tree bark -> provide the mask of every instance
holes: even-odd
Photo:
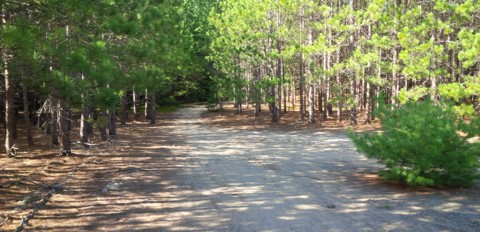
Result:
[[[5,81],[5,124],[6,128],[5,133],[6,131],[5,140],[5,146],[7,157],[12,157],[15,155],[14,144],[14,138],[13,134],[14,128],[14,112],[13,87],[9,76],[8,65],[8,60],[7,56],[6,51],[3,51],[4,67],[3,73]]]
[[[89,125],[88,119],[90,111],[89,102],[90,102],[86,93],[83,90],[82,95],[82,109],[80,123],[80,139],[82,143],[83,146],[86,146],[86,143],[88,143],[89,138],[88,123]],[[83,79],[84,81],[85,77],[82,73],[82,81]]]
[[[301,120],[303,121],[305,117],[305,112],[304,97],[305,99],[304,92],[304,85],[305,87],[304,80],[304,63],[303,54],[300,54],[300,72],[299,85],[300,103],[300,112]]]
[[[28,94],[28,90],[25,83],[22,86],[23,97],[24,113],[25,124],[26,136],[27,140],[29,145],[34,145],[33,137],[32,132],[32,126],[30,118],[29,101]]]
[[[337,88],[338,88],[337,95],[338,93],[337,100],[337,121],[339,121],[340,122],[342,120],[341,117],[343,105],[342,99],[343,97],[342,85],[341,80],[341,74],[337,72],[336,74]],[[336,62],[339,63],[340,63],[340,51],[337,52]]]
[[[150,108],[149,110],[150,114],[150,124],[155,124],[156,122],[156,100],[155,93],[150,95]]]
[[[352,101],[351,109],[350,114],[350,124],[353,125],[357,125],[357,106],[358,102],[357,95],[357,89],[356,72],[354,69],[350,77],[350,90]],[[350,55],[353,56],[353,54],[355,47],[355,31],[354,31],[349,34],[350,40]],[[355,21],[355,19],[353,14],[349,16],[350,20],[350,25],[354,27]],[[351,11],[354,12],[355,10],[354,4],[354,0],[350,0],[349,2]]]
[[[60,136],[60,155],[70,155],[71,153],[71,146],[69,133],[68,122],[69,119],[67,117],[68,113],[68,109],[66,104],[64,100],[62,99],[58,99],[57,103],[58,123],[58,129]]]
[[[58,125],[58,99],[54,96],[50,95],[51,105],[51,118],[50,122],[51,142],[53,145],[59,145],[59,141],[58,134],[59,136]]]
[[[127,103],[128,100],[127,93],[126,91],[121,98],[121,102],[120,119],[120,124],[122,125],[126,125],[127,120],[128,120]]]
[[[135,88],[133,88],[132,96],[133,98],[133,110],[134,120],[136,120],[137,119],[139,115],[138,108],[138,95],[135,90]]]
[[[107,141],[108,139],[107,134],[106,125],[105,125],[107,121],[106,113],[103,111],[102,110],[99,114],[98,119],[96,119],[101,121],[98,123],[99,133],[100,131],[100,136],[102,141]]]
[[[149,110],[150,108],[149,98],[149,94],[147,89],[145,89],[144,106],[144,114],[145,120],[149,120],[150,114]]]
[[[3,74],[5,82],[5,133],[6,131],[5,138],[5,149],[7,157],[14,157],[15,153],[14,146],[14,98],[13,100],[14,92],[13,85],[9,75],[9,62],[10,58],[6,48],[2,48],[3,70]],[[7,18],[5,4],[2,3],[2,20],[1,18],[2,24],[2,29],[6,30]]]
[[[109,129],[109,136],[111,137],[115,137],[117,135],[116,128],[116,114],[115,109],[110,109],[107,114]]]
[[[366,82],[366,86],[365,95],[366,93],[365,100],[365,104],[366,116],[365,123],[370,125],[371,121],[371,86],[368,80]]]

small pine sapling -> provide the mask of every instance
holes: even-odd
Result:
[[[369,158],[373,158],[386,165],[386,170],[381,173],[385,179],[402,181],[410,185],[431,186],[454,186],[471,187],[480,176],[478,168],[480,167],[480,143],[471,141],[480,134],[480,121],[478,117],[473,117],[467,121],[462,119],[450,104],[435,104],[429,100],[419,102],[408,102],[399,108],[384,105],[379,108],[377,114],[382,123],[382,131],[375,134],[360,135],[348,130],[348,135],[353,141],[358,151],[364,154]]]

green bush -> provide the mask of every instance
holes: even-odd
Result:
[[[180,104],[180,102],[176,100],[174,96],[170,96],[170,97],[160,99],[158,102],[159,105],[162,106],[179,106]]]
[[[422,102],[408,102],[399,109],[392,106],[382,106],[377,113],[382,123],[382,132],[364,135],[356,134],[351,131],[346,132],[354,143],[358,151],[385,164],[387,169],[381,173],[385,179],[402,181],[410,185],[431,186],[462,186],[467,187],[472,186],[479,177],[478,169],[480,165],[480,144],[471,140],[479,134],[479,118],[473,118],[468,122],[461,119],[450,105],[435,105],[429,100]]]

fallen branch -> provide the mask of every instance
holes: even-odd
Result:
[[[33,203],[33,208],[26,216],[22,217],[22,218],[19,225],[15,230],[15,232],[19,232],[23,230],[30,220],[34,217],[36,213],[41,207],[45,206],[48,201],[52,196],[55,191],[62,189],[62,187],[60,183],[57,182],[52,185],[48,185],[50,189],[49,190],[42,198],[38,203]]]
[[[4,214],[3,216],[4,218],[2,222],[0,223],[0,227],[2,227],[10,218],[8,214],[6,215]]]

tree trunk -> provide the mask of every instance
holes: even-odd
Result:
[[[60,155],[70,155],[71,153],[71,147],[69,134],[68,121],[69,120],[67,117],[68,109],[63,99],[58,99],[57,101],[58,125],[58,129],[60,136]]]
[[[150,115],[150,124],[155,124],[156,122],[156,99],[155,94],[151,94],[150,99],[150,111],[149,109]]]
[[[33,137],[32,132],[32,126],[30,118],[29,101],[28,94],[28,90],[25,84],[25,82],[22,86],[23,98],[24,111],[25,127],[27,140],[29,145],[34,145]]]
[[[138,108],[138,96],[135,90],[135,88],[133,88],[133,94],[132,92],[133,102],[133,110],[134,120],[136,120],[137,119],[139,115]]]
[[[127,92],[125,92],[121,98],[121,102],[120,119],[120,124],[125,126],[128,119],[127,104],[128,99]]]
[[[308,86],[309,88],[309,106],[308,123],[312,124],[315,123],[314,112],[315,112],[314,108],[315,104],[314,102],[315,96],[315,87],[312,81]]]
[[[59,136],[58,125],[58,99],[54,96],[51,95],[50,97],[51,101],[51,118],[50,123],[51,141],[53,145],[59,145],[59,141],[58,134]]]
[[[100,120],[98,127],[99,128],[100,136],[102,141],[107,141],[108,138],[107,135],[106,125],[105,125],[107,121],[106,114],[104,111],[101,111],[99,114],[98,119],[96,120]]]
[[[89,123],[88,121],[90,110],[91,112],[88,101],[89,102],[86,98],[85,94],[83,94],[82,99],[83,97],[82,109],[80,123],[80,139],[84,146],[85,146],[85,143],[88,143],[89,139],[89,131],[88,127]]]
[[[252,85],[253,92],[253,96],[255,103],[254,113],[254,117],[258,117],[260,112],[261,112],[261,96],[260,91],[261,91],[257,84],[260,78],[259,68],[258,67],[254,67],[252,71],[253,77],[253,87]]]
[[[144,112],[145,120],[149,120],[150,115],[149,108],[150,110],[149,96],[148,91],[149,90],[145,89],[144,106]]]
[[[5,51],[3,51],[4,63],[4,69],[3,73],[5,81],[5,123],[6,127],[5,146],[7,157],[12,157],[15,155],[13,129],[14,131],[14,108],[13,91],[13,87],[9,75],[7,61],[7,56]]]
[[[323,85],[321,81],[319,81],[318,86],[317,92],[318,110],[321,113],[323,113],[323,97],[324,91],[323,93],[323,88],[322,84]]]
[[[287,111],[287,98],[288,100],[287,93],[287,85],[285,83],[285,72],[284,61],[282,59],[282,75],[283,91],[283,110],[285,114]]]
[[[343,105],[342,99],[343,97],[341,82],[341,77],[340,73],[337,72],[336,74],[337,88],[338,88],[337,95],[338,93],[337,100],[337,121],[339,121],[340,122],[342,120],[341,117]],[[336,62],[339,63],[340,63],[340,51],[338,51],[337,54]]]
[[[279,116],[279,111],[275,103],[276,102],[275,95],[275,86],[273,85],[269,87],[269,109],[271,118],[271,122],[278,122]]]
[[[365,100],[365,104],[366,116],[365,123],[370,125],[371,121],[371,86],[368,80],[366,81]]]
[[[304,80],[304,65],[303,54],[300,54],[300,72],[299,85],[300,103],[300,112],[301,120],[303,121],[305,116],[305,112],[304,97],[305,99],[304,92],[304,85],[305,87]]]
[[[117,135],[116,128],[116,114],[115,109],[112,109],[107,112],[108,116],[107,114],[109,129],[109,136],[111,137],[115,137]]]
[[[357,125],[357,106],[358,102],[357,95],[357,89],[356,72],[354,69],[350,78],[350,90],[352,101],[353,102],[351,106],[350,117],[350,124],[353,125]],[[355,32],[351,32],[349,36],[350,38],[350,55],[353,56],[353,54],[355,47]],[[355,20],[354,16],[350,14],[349,19],[350,17],[350,25],[354,27]],[[354,4],[354,0],[349,1],[351,12],[354,12],[355,10]]]

